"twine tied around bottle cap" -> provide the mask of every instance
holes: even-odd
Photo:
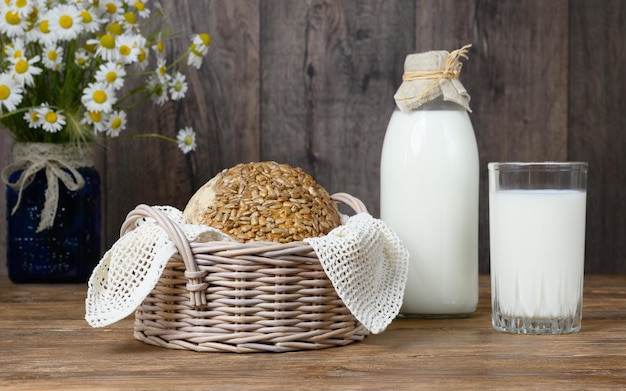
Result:
[[[403,111],[409,111],[442,95],[444,100],[454,102],[462,106],[470,112],[469,105],[470,96],[458,79],[463,65],[461,58],[468,59],[467,52],[472,45],[468,44],[449,53],[445,51],[433,51],[408,55],[405,61],[405,70],[402,78],[403,82],[394,96],[397,105]]]
[[[39,223],[36,232],[38,233],[52,226],[57,212],[59,193],[59,180],[71,191],[76,191],[82,188],[85,183],[84,177],[75,168],[93,166],[93,156],[90,148],[72,145],[44,143],[16,143],[13,151],[14,163],[3,168],[1,175],[3,181],[7,186],[19,192],[17,201],[10,214],[15,214],[21,202],[23,190],[31,184],[40,170],[45,170],[47,184],[44,203]],[[10,181],[10,176],[21,170],[20,176],[13,182]]]
[[[434,80],[429,89],[432,88],[442,79],[458,79],[463,65],[464,64],[458,60],[462,58],[468,59],[467,53],[469,48],[471,47],[471,43],[453,51],[447,57],[443,69],[439,70],[429,70],[405,71],[402,77],[403,81],[422,80],[424,79],[429,80]]]

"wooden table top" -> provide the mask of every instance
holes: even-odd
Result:
[[[5,277],[0,278],[0,389],[31,390],[60,389],[147,389],[152,390],[235,389],[370,389],[374,390],[433,389],[589,389],[626,388],[626,275],[612,276],[587,275],[585,279],[582,331],[574,334],[551,336],[512,335],[495,331],[491,328],[489,276],[480,276],[480,305],[473,315],[464,319],[420,320],[396,319],[384,333],[367,337],[361,342],[322,350],[285,353],[201,353],[171,350],[145,344],[134,339],[132,317],[102,329],[93,329],[83,320],[86,285],[14,285]]]

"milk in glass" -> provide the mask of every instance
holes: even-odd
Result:
[[[500,314],[510,317],[534,319],[545,318],[568,318],[581,311],[584,260],[586,192],[579,190],[502,190],[489,193],[491,266],[493,302]]]

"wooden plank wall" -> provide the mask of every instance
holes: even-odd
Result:
[[[626,153],[626,122],[623,111],[626,94],[626,2],[619,0],[523,0],[353,0],[333,1],[311,0],[181,0],[163,3],[178,29],[176,44],[185,47],[192,32],[209,32],[214,40],[202,70],[186,72],[191,87],[183,103],[168,104],[157,110],[149,104],[131,113],[129,128],[141,132],[160,132],[172,136],[183,126],[192,126],[199,134],[197,153],[185,157],[172,145],[156,140],[121,140],[110,142],[99,154],[98,166],[103,180],[103,231],[106,249],[115,241],[125,214],[139,203],[168,204],[182,209],[195,189],[222,169],[246,161],[274,160],[302,167],[331,192],[347,191],[361,198],[376,217],[379,210],[379,157],[387,122],[394,108],[393,95],[401,80],[403,62],[406,54],[434,49],[452,50],[471,42],[473,46],[460,78],[472,95],[473,120],[481,159],[480,272],[489,272],[486,162],[508,160],[578,160],[590,163],[586,271],[590,273],[626,273],[626,208],[624,204]],[[9,163],[11,142],[6,135],[0,139],[0,164]],[[6,232],[5,209],[0,209],[1,231]],[[0,235],[0,252],[5,253],[6,234]],[[0,274],[7,274],[4,262]]]

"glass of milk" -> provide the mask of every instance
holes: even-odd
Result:
[[[579,162],[494,162],[488,164],[489,178],[489,211],[492,323],[495,330],[521,334],[562,334],[580,331],[582,318],[582,294],[584,267],[587,163]]]

